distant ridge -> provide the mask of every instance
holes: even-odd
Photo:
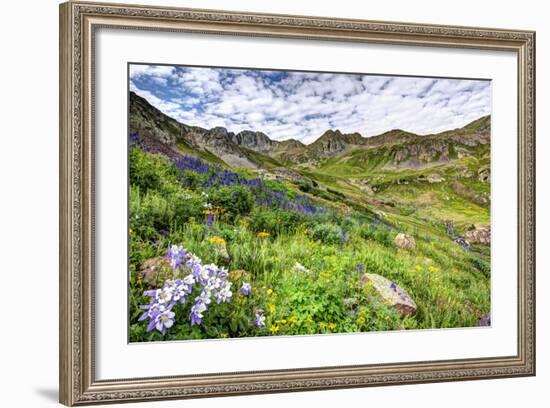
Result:
[[[182,123],[166,115],[152,105],[144,98],[130,90],[129,131],[164,144],[170,148],[186,152],[196,152],[200,155],[235,167],[256,168],[279,166],[286,164],[312,164],[325,160],[347,155],[351,152],[383,148],[392,158],[393,165],[399,165],[404,162],[420,165],[424,162],[443,161],[451,161],[458,151],[466,155],[474,146],[490,144],[490,116],[483,116],[461,128],[430,135],[418,135],[398,129],[391,130],[376,136],[363,137],[359,132],[344,134],[339,130],[328,129],[320,137],[310,144],[306,145],[295,139],[277,141],[260,131],[244,130],[238,133],[231,132],[222,127],[207,129]]]

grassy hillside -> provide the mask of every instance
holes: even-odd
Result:
[[[484,177],[489,165],[487,144],[465,145],[455,140],[463,153],[441,149],[450,160],[417,161],[412,167],[402,148],[411,148],[397,140],[395,144],[344,152],[337,156],[319,161],[318,166],[288,165],[289,171],[278,176],[277,169],[283,167],[280,161],[252,151],[247,152],[268,174],[229,168],[218,156],[195,152],[188,145],[179,143],[175,148],[181,156],[169,158],[151,151],[139,140],[130,147],[130,341],[169,340],[434,328],[475,326],[490,310],[490,255],[488,246],[474,243],[468,250],[453,240],[475,224],[487,224],[490,219],[490,185]],[[204,265],[211,263],[227,268],[232,294],[230,300],[211,303],[199,324],[193,324],[196,291],[188,294],[188,301],[174,306],[176,322],[164,334],[156,330],[147,331],[147,320],[139,321],[150,299],[143,291],[162,287],[164,281],[175,278],[173,269],[161,263],[172,245],[181,246],[198,257]],[[418,306],[415,314],[402,317],[371,285],[365,285],[361,278],[366,272],[381,275],[405,289]],[[412,235],[417,243],[414,249],[401,249],[393,242],[398,233]],[[152,277],[143,272],[156,259],[162,265]],[[487,121],[482,120],[464,133],[483,131]],[[418,143],[429,143],[428,137]],[[449,233],[449,222],[455,230]]]

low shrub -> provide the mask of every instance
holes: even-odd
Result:
[[[391,231],[388,227],[379,225],[371,224],[366,224],[361,227],[360,233],[361,237],[365,239],[370,240],[376,241],[385,246],[390,247],[393,245],[393,237]]]
[[[326,244],[337,244],[343,241],[343,230],[337,225],[329,223],[322,223],[316,225],[310,230],[310,234],[313,239],[322,242]]]

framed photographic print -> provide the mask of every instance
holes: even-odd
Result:
[[[60,5],[60,401],[67,405],[137,401],[535,375],[535,200],[534,148],[535,134],[535,32],[446,26],[78,2]]]

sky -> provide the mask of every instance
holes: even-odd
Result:
[[[237,133],[243,130],[261,131],[274,140],[296,139],[306,144],[312,143],[328,129],[338,129],[344,133],[358,132],[366,137],[376,135],[392,129],[400,129],[419,134],[428,134],[461,127],[478,118],[491,113],[491,82],[486,80],[470,80],[332,73],[282,71],[131,64],[129,70],[129,87],[162,112],[185,124],[209,128],[220,126]]]

